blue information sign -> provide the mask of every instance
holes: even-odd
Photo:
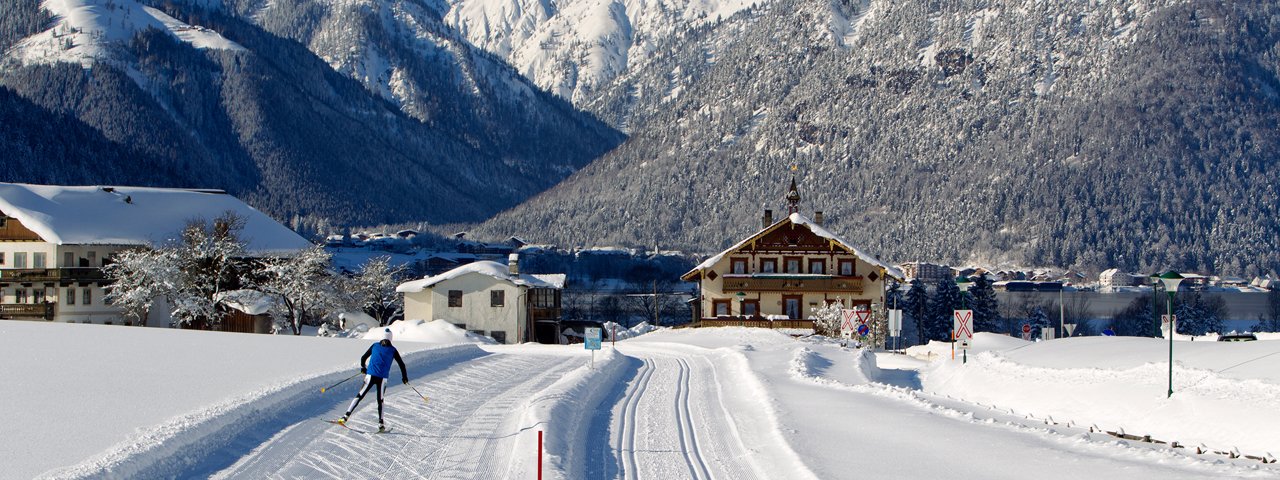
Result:
[[[858,327],[857,331],[860,336],[866,336],[869,332],[869,328],[867,325],[863,324]]]
[[[584,344],[586,349],[591,350],[600,350],[602,341],[602,328],[585,328],[585,337]]]

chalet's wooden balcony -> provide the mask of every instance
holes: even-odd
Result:
[[[93,267],[78,267],[74,268],[48,269],[0,269],[0,282],[33,282],[82,281],[100,281],[106,278],[101,269]]]
[[[706,327],[746,327],[780,329],[814,329],[813,321],[804,319],[770,320],[759,317],[734,317],[722,316],[720,317],[702,318],[697,322],[684,326],[693,328]]]
[[[747,292],[769,291],[774,292],[839,292],[862,293],[864,288],[864,277],[850,277],[823,275],[805,275],[761,274],[747,275],[725,274],[723,281],[723,291],[728,292],[740,291]]]
[[[0,319],[50,320],[52,320],[54,315],[54,305],[51,303],[38,303],[34,304],[0,304]]]

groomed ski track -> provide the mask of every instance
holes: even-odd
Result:
[[[766,331],[688,332],[677,338],[704,342],[703,346],[644,339],[607,346],[592,358],[578,346],[452,346],[410,357],[413,384],[431,399],[426,403],[413,390],[393,382],[387,391],[386,416],[391,434],[360,433],[321,421],[341,416],[358,385],[343,385],[330,396],[294,388],[303,399],[278,403],[274,410],[250,402],[236,408],[269,412],[266,422],[205,436],[178,435],[116,463],[99,462],[66,476],[81,478],[184,478],[501,479],[536,478],[538,431],[546,432],[543,472],[546,479],[791,479],[885,477],[929,478],[953,472],[957,465],[939,459],[970,458],[978,461],[963,465],[970,478],[1021,478],[1054,464],[1056,478],[1079,478],[1125,472],[1138,477],[1203,478],[1210,476],[1277,478],[1280,470],[1254,463],[1208,459],[1165,448],[1117,441],[1073,426],[1051,426],[921,391],[916,371],[877,368],[873,354],[828,344],[793,341]],[[350,425],[365,431],[376,429],[376,399],[368,395],[353,417]],[[222,447],[176,455],[175,441],[215,442]],[[326,385],[344,377],[336,373],[309,380],[307,385]]]
[[[761,467],[763,459],[783,468],[787,478],[805,478],[808,472],[779,437],[766,434],[754,438],[771,444],[766,446],[745,438],[741,432],[766,423],[768,413],[746,402],[733,405],[725,390],[746,387],[741,381],[722,381],[717,362],[724,358],[709,350],[668,345],[621,345],[617,347],[627,364],[630,378],[619,384],[608,405],[602,407],[593,422],[591,438],[595,449],[587,478],[658,479],[734,479],[777,478]],[[735,392],[740,400],[745,392]]]
[[[759,460],[773,457],[789,478],[806,478],[808,472],[776,435],[763,437],[771,445],[750,447],[738,433],[743,420],[759,423],[760,415],[731,415],[730,405],[720,381],[713,355],[708,350],[675,346],[620,346],[613,359],[597,358],[597,370],[585,371],[587,358],[580,356],[496,353],[461,363],[413,382],[431,400],[425,403],[411,390],[395,383],[388,389],[384,417],[394,431],[387,434],[359,433],[319,420],[340,417],[350,398],[349,394],[323,417],[291,424],[213,478],[377,478],[476,479],[533,478],[536,455],[521,438],[536,438],[536,430],[547,430],[548,435],[563,431],[532,420],[522,409],[541,400],[559,401],[565,393],[549,387],[571,371],[597,376],[600,383],[587,386],[604,394],[592,410],[571,412],[583,418],[583,437],[564,439],[566,454],[563,471],[547,466],[548,478],[581,474],[588,478],[660,479],[733,479],[776,478],[759,469]],[[350,420],[352,426],[368,432],[376,428],[376,401],[370,393]]]
[[[214,478],[514,478],[520,475],[510,471],[516,436],[537,426],[518,425],[520,405],[569,371],[584,365],[581,357],[547,355],[493,354],[453,366],[449,369],[416,381],[414,386],[430,398],[425,402],[410,388],[394,383],[388,389],[384,410],[386,422],[395,430],[387,434],[363,434],[314,419],[292,425]],[[376,398],[371,391],[353,414],[350,424],[366,430],[376,429]],[[328,418],[340,418],[351,396],[346,394],[340,406],[329,412]],[[343,390],[353,395],[354,386]]]

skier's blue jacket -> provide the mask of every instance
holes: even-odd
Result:
[[[388,377],[392,360],[398,364],[403,378],[407,380],[407,372],[404,363],[395,347],[389,344],[385,345],[381,342],[372,344],[361,359],[362,368],[366,368],[367,374],[384,379]]]

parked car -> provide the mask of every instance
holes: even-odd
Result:
[[[1249,333],[1240,334],[1234,333],[1219,336],[1218,341],[1228,342],[1251,341],[1256,341],[1257,337],[1253,334]]]

